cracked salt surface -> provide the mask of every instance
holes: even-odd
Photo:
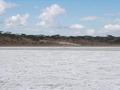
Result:
[[[60,50],[56,48],[56,50],[51,50],[53,49],[47,50],[41,49],[37,50],[31,49],[32,50],[24,49],[23,50],[17,49],[13,49],[12,51],[12,47],[10,50],[4,49],[0,50],[0,90],[120,90],[120,48],[114,50],[112,47],[111,51],[109,48],[109,51],[105,51],[103,47],[102,50],[97,49],[95,52],[96,47],[89,50],[89,51],[81,49],[82,50],[64,50]]]

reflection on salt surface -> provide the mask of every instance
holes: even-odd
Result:
[[[5,49],[0,49],[0,90],[119,90],[120,88],[120,49],[118,48],[108,48],[104,50],[104,48],[93,48],[87,49],[89,48],[80,49],[72,48],[59,50],[62,48],[51,48],[47,50],[48,49],[42,48],[38,48],[38,51],[37,48],[30,48],[30,50],[23,48],[24,49],[3,48]]]

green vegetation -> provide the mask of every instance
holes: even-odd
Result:
[[[4,32],[0,31],[0,46],[119,46],[120,44],[120,37],[116,37],[111,35],[106,36],[106,37],[98,36],[92,37],[94,36],[65,36],[55,35],[51,36],[39,35],[34,35],[18,34],[13,34],[10,32]]]

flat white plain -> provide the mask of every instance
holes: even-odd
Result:
[[[0,90],[120,90],[120,48],[112,48],[106,49],[108,48],[102,48],[102,50],[99,46],[98,48],[73,48],[69,49],[63,48],[46,48],[48,49],[42,48],[31,48],[25,49],[27,48],[0,48]]]

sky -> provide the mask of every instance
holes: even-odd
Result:
[[[104,36],[109,35],[120,36],[120,0],[0,0],[0,31],[16,33],[34,34],[41,35],[39,34],[49,35],[53,35],[57,34],[64,35],[70,36],[68,35],[77,36],[89,35],[94,36]]]

